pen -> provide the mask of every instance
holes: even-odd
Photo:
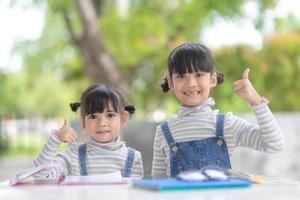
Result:
[[[264,181],[263,180],[262,176],[258,175],[254,175],[244,172],[237,171],[235,170],[229,169],[226,173],[229,177],[234,178],[242,179],[247,180],[248,180],[254,183],[260,184]]]

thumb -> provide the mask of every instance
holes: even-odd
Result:
[[[69,121],[68,120],[64,118],[64,122],[62,126],[62,127],[69,126]]]
[[[249,77],[250,69],[248,68],[244,70],[246,71],[243,72],[242,78],[244,79],[247,79],[248,81]]]

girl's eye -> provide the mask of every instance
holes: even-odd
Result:
[[[87,117],[90,119],[95,119],[96,117],[96,115],[92,114],[91,114]]]
[[[182,74],[178,74],[177,73],[176,78],[184,78],[184,75]]]
[[[114,113],[109,113],[106,115],[110,118],[115,117],[117,115]]]
[[[196,77],[201,77],[205,75],[202,73],[198,73],[197,72]]]

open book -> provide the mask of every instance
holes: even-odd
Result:
[[[12,187],[13,186],[21,184],[51,184],[72,185],[77,185],[98,184],[117,184],[126,183],[128,182],[124,179],[123,179],[120,171],[116,171],[111,173],[97,175],[81,176],[65,176],[63,175],[58,178],[53,179],[51,178],[40,178],[36,177],[37,174],[44,170],[48,170],[52,168],[54,164],[48,164],[46,165],[42,165],[22,172],[14,176],[9,179],[9,183]]]
[[[79,176],[65,176],[61,179],[60,184],[65,185],[77,185],[104,184],[118,184],[125,183],[127,182],[123,179],[120,171],[116,171],[114,172],[105,174],[97,175]]]

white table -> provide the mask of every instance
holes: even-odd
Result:
[[[69,200],[109,200],[113,199],[118,200],[151,200],[155,199],[162,200],[233,200],[254,200],[258,199],[269,200],[300,200],[300,185],[296,183],[277,183],[275,184],[262,184],[254,185],[251,187],[246,188],[224,189],[193,190],[177,191],[166,191],[162,192],[158,191],[152,191],[133,187],[129,184],[117,185],[89,185],[73,186],[51,185],[25,185],[13,187],[0,185],[0,200]]]

